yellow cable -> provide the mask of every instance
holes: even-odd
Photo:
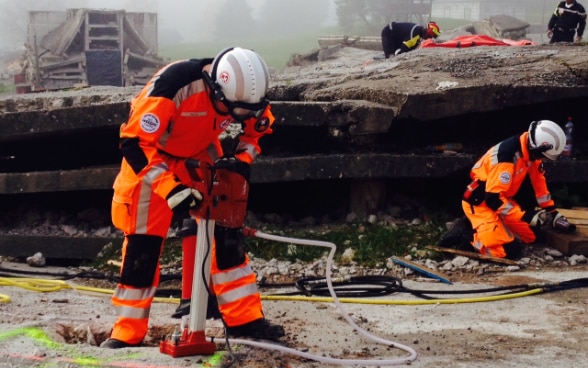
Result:
[[[8,278],[0,277],[0,286],[13,286],[22,288],[27,290],[39,292],[51,292],[63,289],[72,289],[78,291],[82,291],[96,293],[113,294],[114,290],[100,288],[72,285],[62,280],[32,279],[34,278]],[[173,303],[177,304],[181,300],[178,298],[171,298],[155,297],[153,301],[160,302]],[[0,302],[10,302],[10,297],[0,294]]]
[[[338,300],[343,303],[365,304],[388,305],[418,305],[441,304],[450,304],[483,302],[509,299],[537,294],[545,291],[541,288],[537,288],[521,292],[491,296],[466,298],[414,300],[374,299],[352,298],[339,298]],[[113,294],[113,290],[91,287],[71,285],[61,280],[54,280],[23,278],[0,278],[0,286],[17,286],[28,290],[40,292],[48,292],[57,291],[61,289],[73,289],[77,291],[83,291],[97,293]],[[333,298],[329,297],[284,296],[274,295],[262,295],[261,300],[275,300],[314,302],[333,302]],[[179,298],[173,298],[155,297],[154,302],[172,303],[179,304]],[[10,297],[0,294],[0,302],[10,302]]]
[[[415,305],[438,304],[451,304],[466,303],[481,302],[501,300],[537,294],[543,292],[543,289],[539,288],[522,292],[492,296],[455,299],[438,299],[416,300],[402,300],[386,299],[388,300],[374,299],[348,298],[338,298],[339,301],[343,303],[368,304],[387,305]],[[315,302],[333,302],[333,298],[329,297],[316,297],[294,296],[262,296],[262,300],[285,300]]]
[[[58,280],[35,279],[29,278],[6,278],[2,277],[0,280],[0,286],[15,286],[23,288],[28,290],[41,292],[45,292],[56,291],[64,288],[68,288],[68,285],[64,281]]]

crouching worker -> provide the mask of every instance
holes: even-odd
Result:
[[[440,28],[436,22],[429,22],[426,27],[419,24],[404,22],[391,22],[383,28],[381,32],[381,39],[384,55],[375,56],[374,59],[387,59],[392,56],[407,52],[416,49],[420,44],[423,39],[437,38],[440,34]]]
[[[115,180],[112,207],[112,219],[115,226],[124,232],[121,274],[112,301],[118,315],[110,337],[102,343],[102,347],[115,349],[140,345],[148,331],[150,309],[160,278],[159,260],[164,242],[173,218],[188,218],[190,212],[199,208],[207,192],[203,184],[193,178],[191,162],[198,161],[203,168],[214,166],[221,158],[225,159],[219,136],[234,122],[242,122],[243,130],[231,161],[238,161],[248,166],[261,151],[258,140],[263,136],[272,132],[271,126],[274,120],[266,95],[269,83],[268,69],[262,58],[252,50],[234,47],[223,50],[214,58],[192,59],[173,62],[159,70],[132,101],[129,119],[120,129],[120,147],[123,158],[120,171]],[[265,319],[254,272],[240,243],[224,241],[213,242],[210,276],[213,283],[212,289],[218,301],[218,311],[225,321],[228,336],[278,339],[285,334],[283,327],[271,323]],[[194,259],[192,250],[192,260],[183,265],[193,271]],[[214,249],[217,243],[223,243],[223,250]],[[182,296],[189,298],[191,293],[183,291]]]
[[[541,225],[546,224],[557,227],[558,223],[567,222],[564,216],[557,211],[547,186],[542,163],[542,159],[556,160],[563,150],[566,139],[562,128],[554,122],[546,120],[532,122],[527,132],[505,139],[488,150],[474,165],[470,174],[472,181],[467,187],[462,200],[463,211],[471,223],[474,232],[472,245],[482,254],[501,258],[516,259],[520,257],[524,244],[534,243],[537,238],[537,231]],[[536,203],[521,206],[516,198],[526,178],[530,181]],[[536,212],[537,204],[541,209]]]

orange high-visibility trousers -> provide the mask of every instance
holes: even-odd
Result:
[[[462,201],[462,207],[466,216],[471,221],[474,232],[474,236],[472,244],[480,253],[505,259],[506,255],[503,245],[510,243],[517,239],[524,243],[532,243],[537,239],[529,224],[519,219],[520,211],[515,216],[510,212],[506,214],[498,214],[483,203],[478,206],[473,206],[466,201]]]

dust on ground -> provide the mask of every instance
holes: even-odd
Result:
[[[583,287],[549,292],[533,291],[530,295],[502,296],[498,293],[448,294],[457,291],[471,291],[508,285],[549,283],[553,284],[585,277],[587,265],[575,267],[495,273],[478,277],[455,277],[456,281],[451,285],[421,279],[403,280],[403,286],[416,290],[440,290],[449,292],[434,297],[453,299],[450,303],[427,300],[402,292],[375,298],[363,298],[341,304],[354,322],[374,336],[414,349],[418,355],[410,367],[524,367],[583,366],[588,357],[586,336],[588,291]],[[170,317],[177,305],[169,300],[158,300],[151,309],[150,330],[143,347],[117,350],[102,349],[96,346],[108,336],[116,315],[110,302],[109,283],[103,283],[100,287],[80,279],[38,285],[37,279],[28,282],[19,278],[2,278],[0,293],[11,300],[0,304],[0,367],[45,366],[70,367],[170,367],[191,366],[214,367],[226,366],[231,357],[223,336],[222,322],[215,320],[207,320],[207,336],[216,336],[217,352],[211,356],[172,357],[159,351],[159,341],[168,338],[179,321]],[[264,309],[268,319],[284,326],[287,332],[283,345],[274,345],[275,350],[231,342],[230,348],[236,367],[273,367],[384,366],[380,361],[406,358],[408,352],[377,342],[354,330],[331,301],[313,300],[292,300],[287,297],[269,300],[268,296],[288,291],[263,288]],[[328,364],[323,361],[327,357],[343,360],[338,364]],[[374,364],[350,364],[355,360],[371,360]],[[462,298],[474,298],[470,303]],[[40,293],[39,287],[48,288]]]

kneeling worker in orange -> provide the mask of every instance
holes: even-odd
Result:
[[[475,164],[470,172],[471,182],[464,193],[462,204],[463,211],[471,223],[474,233],[472,245],[482,254],[503,258],[515,259],[520,256],[524,243],[528,244],[536,241],[535,229],[546,223],[554,226],[560,221],[567,221],[564,216],[557,211],[547,186],[542,161],[544,157],[555,161],[563,151],[566,140],[564,132],[560,126],[550,120],[532,121],[527,132],[508,138],[489,149]],[[534,205],[522,208],[515,198],[527,176],[531,184],[536,202],[542,210],[536,211]]]
[[[191,163],[198,161],[201,168],[210,167],[222,160],[241,163],[247,167],[260,152],[259,139],[270,132],[274,119],[266,95],[269,84],[268,68],[262,58],[252,50],[235,47],[223,50],[215,58],[193,59],[173,62],[159,70],[132,101],[129,119],[120,129],[120,147],[123,158],[120,171],[115,180],[112,207],[112,219],[115,226],[124,232],[123,253],[120,281],[112,298],[118,317],[110,337],[100,345],[106,348],[120,348],[140,345],[147,333],[150,309],[160,278],[159,259],[174,214],[179,219],[189,217],[189,212],[198,208],[206,192],[204,184],[194,178]],[[226,323],[228,336],[243,336],[270,339],[278,339],[286,334],[281,326],[272,324],[265,319],[255,276],[244,249],[240,229],[217,229],[213,243],[211,266],[212,289],[218,301],[218,310]],[[242,123],[243,132],[239,137],[235,152],[229,157],[224,155],[219,136],[234,122]],[[193,250],[191,262],[183,262],[184,267],[194,268]],[[189,298],[191,290],[182,290],[182,296]]]

